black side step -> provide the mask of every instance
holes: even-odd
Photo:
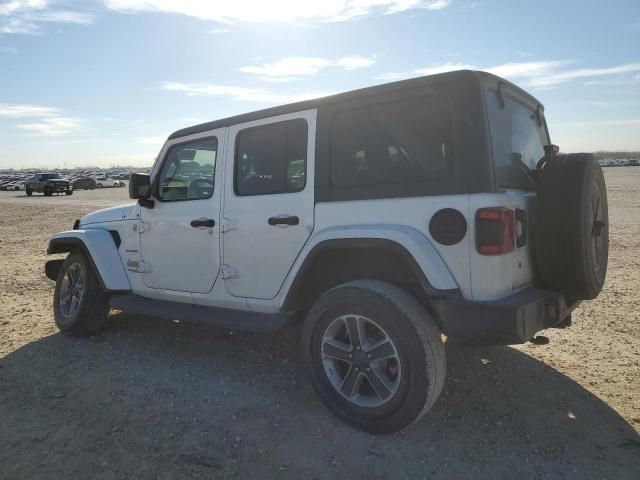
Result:
[[[293,317],[283,313],[271,314],[233,310],[145,298],[134,294],[115,294],[110,297],[109,303],[110,307],[127,313],[158,317],[174,320],[211,325],[231,329],[267,333],[275,332],[286,324]]]

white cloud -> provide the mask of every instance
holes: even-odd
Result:
[[[635,63],[606,68],[577,69],[560,72],[557,72],[531,79],[530,86],[539,87],[545,87],[552,86],[580,78],[591,78],[617,75],[625,73],[640,72],[640,63]]]
[[[144,11],[182,14],[205,20],[212,20],[225,23],[248,22],[287,21],[298,19],[313,19],[327,21],[341,21],[373,14],[390,14],[419,9],[438,10],[448,6],[452,0],[310,0],[306,1],[294,0],[237,0],[231,1],[221,0],[104,0],[105,7],[122,12],[140,12]]]
[[[266,79],[273,80],[292,80],[301,77],[314,75],[326,68],[331,67],[338,67],[348,70],[353,70],[370,66],[375,63],[373,59],[359,56],[351,56],[332,61],[324,58],[302,57],[288,57],[273,63],[242,67],[240,71],[260,76]]]
[[[93,20],[93,15],[81,12],[56,8],[50,0],[10,0],[0,4],[0,34],[39,34],[41,23],[90,24]]]
[[[4,117],[7,118],[18,118],[41,117],[50,117],[59,115],[59,110],[54,108],[34,105],[22,104],[0,104],[0,118]]]
[[[335,62],[340,66],[346,70],[353,70],[361,68],[365,68],[373,65],[376,62],[372,58],[356,56],[351,56],[347,57],[344,57]]]
[[[189,96],[199,96],[228,97],[240,101],[273,104],[293,102],[317,98],[329,95],[334,92],[313,91],[309,92],[289,93],[284,94],[261,88],[241,87],[215,84],[199,83],[163,82],[161,88],[168,91],[179,92]]]
[[[520,82],[526,87],[539,88],[546,88],[569,82],[576,79],[620,75],[626,73],[640,72],[640,63],[628,64],[605,68],[573,69],[566,69],[565,67],[575,62],[570,61],[540,61],[538,62],[513,62],[490,67],[482,67],[475,65],[460,63],[449,63],[432,67],[420,68],[405,72],[395,72],[383,74],[377,77],[380,80],[389,81],[465,69],[486,71],[505,78]]]
[[[81,119],[66,116],[59,110],[55,108],[43,106],[24,104],[0,104],[0,119],[18,119],[28,123],[19,123],[15,127],[35,135],[63,135],[72,133],[81,127],[82,121]]]
[[[17,125],[17,128],[24,130],[35,135],[49,136],[52,135],[64,135],[72,133],[80,127],[80,120],[78,119],[67,117],[46,117],[37,122],[21,124]]]
[[[166,136],[153,136],[149,137],[145,137],[138,139],[137,143],[143,145],[154,145],[159,146],[163,145],[166,139]]]

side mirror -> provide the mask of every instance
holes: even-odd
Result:
[[[131,173],[129,181],[129,194],[130,198],[135,199],[146,199],[150,197],[150,176],[146,174],[138,173]]]
[[[131,173],[129,181],[129,196],[133,199],[138,199],[138,203],[145,208],[153,208],[154,203],[151,197],[150,177],[148,174],[136,173]]]

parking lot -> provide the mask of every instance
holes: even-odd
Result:
[[[598,299],[579,306],[571,329],[547,331],[550,345],[467,349],[447,346],[448,377],[443,394],[434,408],[414,427],[392,436],[372,436],[349,428],[324,410],[307,380],[299,349],[299,324],[273,336],[242,333],[116,313],[109,331],[84,340],[61,335],[54,326],[51,308],[53,285],[44,275],[46,240],[51,233],[70,228],[76,218],[91,211],[128,202],[126,188],[79,191],[70,196],[26,197],[24,192],[0,192],[0,424],[0,478],[232,478],[360,478],[373,479],[432,478],[640,478],[640,167],[605,168],[609,197],[611,246],[607,284]]]

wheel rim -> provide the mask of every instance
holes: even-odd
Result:
[[[607,235],[607,225],[604,210],[602,207],[602,193],[598,182],[592,183],[591,202],[592,225],[591,232],[591,251],[596,273],[599,277],[602,273],[602,265],[606,255],[605,246],[605,242]]]
[[[344,398],[357,406],[373,408],[386,404],[394,397],[399,388],[402,372],[398,351],[392,339],[379,324],[368,318],[359,315],[349,314],[334,319],[329,325],[322,336],[321,353],[324,371],[333,388]]]
[[[81,303],[84,291],[85,283],[85,275],[82,266],[76,262],[69,266],[65,273],[60,287],[59,304],[60,313],[66,318],[70,318],[76,313]]]

